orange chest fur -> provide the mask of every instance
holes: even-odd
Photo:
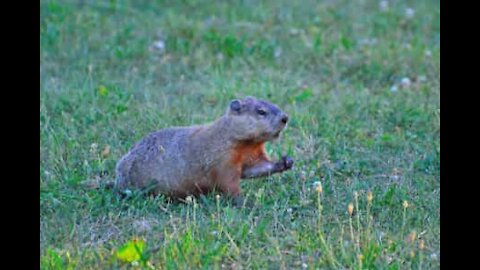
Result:
[[[231,157],[230,161],[232,165],[242,167],[247,165],[253,164],[259,160],[264,156],[264,143],[256,143],[254,144],[240,144],[233,148],[231,153]]]

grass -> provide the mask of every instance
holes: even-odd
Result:
[[[40,5],[40,252],[42,269],[197,269],[439,269],[440,233],[439,102],[440,10],[439,1],[388,1],[388,9],[382,12],[377,1],[200,1],[42,1]],[[234,208],[213,194],[186,204],[171,204],[160,198],[133,197],[122,201],[107,190],[84,190],[79,183],[87,179],[114,179],[115,163],[136,141],[149,132],[166,127],[210,122],[224,113],[229,100],[248,95],[267,99],[277,104],[290,115],[289,126],[280,141],[266,146],[272,157],[288,154],[296,161],[294,169],[283,174],[242,183],[243,193],[257,205],[251,209]],[[406,15],[408,7],[414,10],[413,16]],[[141,249],[131,243],[141,243]]]

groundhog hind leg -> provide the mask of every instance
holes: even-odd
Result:
[[[262,160],[246,168],[242,171],[241,178],[247,179],[250,178],[256,178],[261,177],[268,176],[275,173],[280,173],[287,170],[291,169],[293,165],[293,159],[287,156],[283,156],[281,160],[274,162],[266,160]]]

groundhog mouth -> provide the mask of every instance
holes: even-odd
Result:
[[[279,129],[281,130],[275,131],[265,132],[258,135],[256,139],[261,138],[266,141],[275,140],[279,138],[283,129]]]
[[[280,137],[281,131],[281,130],[273,134],[273,138],[276,139]]]

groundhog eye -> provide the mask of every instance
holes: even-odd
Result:
[[[267,112],[263,109],[257,109],[257,112],[258,114],[263,116],[267,114]]]

